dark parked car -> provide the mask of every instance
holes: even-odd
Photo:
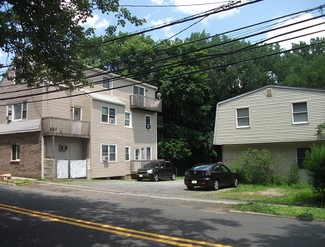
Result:
[[[144,165],[144,167],[138,170],[136,174],[137,180],[140,181],[144,179],[149,179],[153,181],[157,181],[161,179],[168,179],[175,180],[176,178],[177,171],[173,164],[169,161],[159,160],[155,161],[152,161]]]
[[[216,190],[220,187],[226,187],[231,186],[238,187],[238,179],[236,173],[231,172],[229,168],[219,162],[219,163],[200,164],[193,167],[185,172],[184,182],[188,189],[192,190],[195,187],[204,187]]]

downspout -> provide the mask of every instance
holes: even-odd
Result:
[[[43,181],[44,177],[44,138],[42,134],[41,136],[41,178]]]

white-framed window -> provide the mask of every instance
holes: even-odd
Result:
[[[131,155],[131,151],[130,153],[131,150],[131,147],[129,146],[125,146],[125,161],[130,161],[131,160],[131,156],[130,158]]]
[[[125,127],[132,127],[132,122],[131,113],[129,112],[125,112]]]
[[[82,117],[82,109],[79,107],[72,107],[72,120],[81,121]]]
[[[12,147],[11,156],[11,160],[14,161],[20,161],[20,145],[16,144],[13,144]]]
[[[116,151],[116,145],[112,145],[102,144],[101,147],[101,161],[104,162],[114,162],[118,161],[116,159],[117,156]]]
[[[134,159],[136,160],[140,160],[141,158],[141,150],[139,149],[135,149],[134,152]]]
[[[111,79],[107,77],[103,77],[103,82],[102,84],[103,88],[109,89],[113,88],[113,83]]]
[[[145,96],[145,88],[140,86],[134,85],[133,88],[133,94]]]
[[[116,124],[116,112],[115,108],[105,107],[107,106],[102,106],[101,113],[101,122],[106,123],[112,124]]]
[[[296,103],[292,103],[292,118],[293,124],[308,123],[308,111],[307,102],[294,102]]]
[[[27,119],[27,101],[22,102],[13,104],[11,104],[7,105],[7,121],[19,121],[25,119]]]
[[[145,115],[145,129],[150,130],[151,128],[151,116],[149,115]]]
[[[151,160],[152,158],[152,148],[150,147],[146,147],[146,158],[147,160]]]
[[[236,122],[237,128],[250,127],[250,123],[249,108],[247,107],[243,108],[237,108],[236,111]]]

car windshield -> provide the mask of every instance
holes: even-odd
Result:
[[[203,171],[201,170],[206,171],[211,170],[212,164],[206,164],[202,165],[198,165],[192,168],[192,170],[200,170]]]
[[[159,163],[155,162],[152,162],[148,163],[144,165],[144,169],[149,169],[159,167]]]

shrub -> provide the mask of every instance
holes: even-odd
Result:
[[[318,192],[322,197],[322,202],[324,206],[325,204],[325,145],[319,146],[313,145],[310,151],[306,152],[306,156],[304,162],[304,164],[305,168],[312,172],[313,176],[313,185],[317,194]]]
[[[290,170],[288,181],[288,185],[290,185],[297,184],[299,180],[298,167],[296,163],[295,165],[291,165]]]
[[[253,149],[249,148],[240,155],[236,162],[230,165],[234,171],[236,171],[241,182],[249,184],[257,184],[261,185],[274,184],[282,183],[280,177],[274,175],[274,168],[278,166],[278,162],[279,158],[277,157],[273,157],[267,149],[257,150],[259,149]]]

